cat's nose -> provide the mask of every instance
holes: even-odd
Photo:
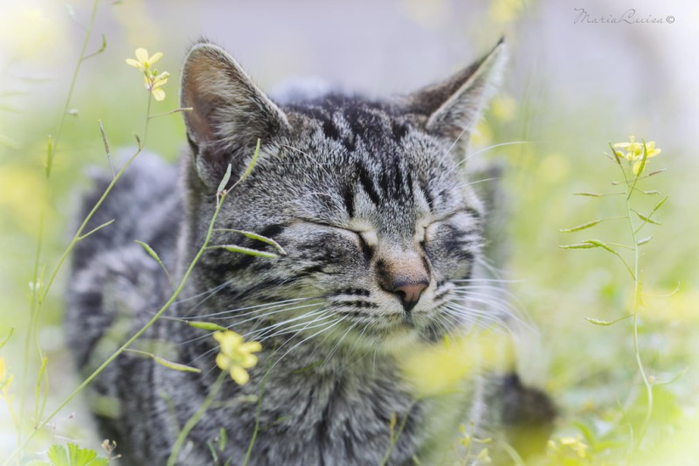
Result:
[[[376,261],[377,280],[380,287],[385,291],[392,294],[399,299],[406,313],[410,312],[417,304],[424,290],[430,285],[430,272],[428,262],[416,252],[404,249],[389,251]]]
[[[418,281],[410,281],[394,282],[392,292],[398,295],[406,312],[410,312],[417,304],[423,291],[426,289],[429,283],[426,279]]]

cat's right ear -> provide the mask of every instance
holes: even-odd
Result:
[[[184,112],[188,140],[193,152],[195,170],[206,186],[215,190],[230,163],[233,167],[233,180],[241,174],[253,154],[258,138],[263,146],[275,136],[283,133],[290,127],[286,115],[259,89],[245,72],[224,49],[209,43],[198,43],[190,50],[185,60],[182,77],[180,101],[183,108],[192,107],[191,111]]]
[[[502,38],[489,53],[467,67],[459,71],[446,80],[424,88],[408,97],[408,110],[426,116],[425,129],[430,132],[439,136],[445,137],[453,141],[458,139],[467,140],[471,131],[479,119],[486,106],[498,87],[504,66],[507,60],[507,49]]]

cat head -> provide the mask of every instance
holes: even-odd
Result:
[[[193,108],[184,114],[191,154],[187,160],[187,240],[191,252],[201,245],[215,206],[215,192],[229,165],[232,169],[231,186],[240,178],[253,156],[258,139],[262,145],[254,170],[227,196],[215,227],[222,229],[250,231],[276,240],[287,254],[271,259],[214,249],[204,254],[192,281],[197,292],[215,291],[207,309],[228,312],[233,325],[242,313],[250,323],[251,311],[235,311],[254,304],[255,329],[275,328],[274,332],[252,334],[259,338],[276,334],[316,336],[334,342],[341,338],[356,345],[391,350],[421,339],[435,339],[462,323],[463,317],[458,311],[458,286],[470,278],[482,244],[482,207],[464,175],[465,147],[470,134],[494,90],[507,57],[502,40],[489,54],[444,81],[404,96],[380,100],[331,93],[278,105],[262,92],[230,55],[216,45],[201,42],[193,47],[185,60],[180,105]],[[236,245],[276,253],[274,247],[233,231],[215,231],[211,245]]]

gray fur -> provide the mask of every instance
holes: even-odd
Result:
[[[138,160],[93,220],[95,225],[116,217],[116,223],[81,242],[76,249],[69,298],[67,329],[79,365],[87,372],[143,325],[173,292],[161,269],[133,240],[145,241],[153,247],[176,277],[180,277],[202,243],[215,207],[215,191],[229,163],[233,168],[232,185],[248,164],[258,137],[263,145],[255,170],[225,200],[216,227],[256,232],[274,238],[289,254],[272,260],[213,249],[203,255],[169,317],[216,322],[262,343],[264,349],[247,385],[239,386],[227,379],[216,402],[192,431],[178,464],[214,464],[207,443],[215,440],[222,427],[230,437],[222,458],[241,465],[257,419],[257,405],[245,396],[258,394],[264,374],[268,372],[259,420],[260,430],[249,465],[379,465],[390,449],[389,464],[442,463],[458,433],[458,425],[471,422],[479,432],[495,433],[503,422],[514,425],[520,422],[504,415],[502,406],[517,405],[516,390],[525,391],[515,380],[487,374],[464,381],[462,392],[418,401],[397,367],[394,358],[415,345],[440,341],[444,334],[459,333],[469,322],[467,314],[446,314],[447,303],[469,303],[469,297],[456,296],[457,281],[477,277],[485,210],[463,175],[462,164],[468,133],[485,106],[505,60],[502,42],[489,55],[445,82],[402,97],[378,101],[331,93],[278,105],[264,95],[225,51],[207,42],[194,45],[184,64],[181,105],[195,108],[185,116],[191,153],[182,158],[179,180],[173,169],[153,160]],[[93,400],[104,436],[116,439],[127,465],[164,464],[179,430],[201,405],[219,373],[214,362],[218,344],[206,332],[172,319],[160,320],[144,337],[175,361],[200,368],[201,375],[174,371],[127,352],[121,356],[94,382]],[[411,279],[427,272],[430,278],[415,307],[406,312],[403,294],[381,283]],[[273,252],[272,247],[231,232],[215,232],[211,245],[233,244]],[[391,451],[389,426],[393,417],[405,427]],[[514,386],[507,398],[497,394]]]

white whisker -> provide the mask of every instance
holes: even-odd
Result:
[[[332,324],[325,328],[305,338],[296,344],[285,353],[276,361],[274,363],[270,368],[270,371],[274,367],[292,351],[299,346],[310,339],[319,335],[336,326],[342,322],[346,318],[342,317]],[[291,340],[290,339],[282,345],[282,347]]]

